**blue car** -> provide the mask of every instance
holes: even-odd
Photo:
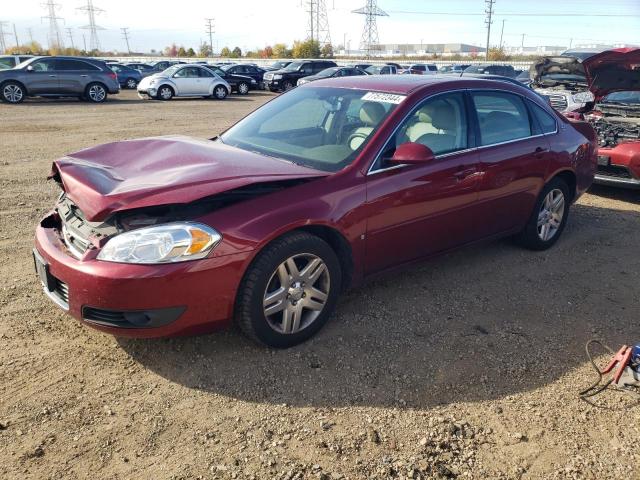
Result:
[[[143,76],[139,71],[133,68],[126,65],[114,63],[108,66],[116,73],[118,81],[122,88],[135,89],[140,81],[142,80]]]

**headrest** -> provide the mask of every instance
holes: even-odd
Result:
[[[375,102],[364,102],[361,107],[359,115],[361,121],[368,125],[377,125],[381,121],[385,114],[385,110],[383,106],[379,103]]]
[[[434,128],[441,130],[456,130],[456,117],[454,109],[452,106],[443,102],[435,106],[431,111],[431,122]]]

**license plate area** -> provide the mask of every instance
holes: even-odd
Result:
[[[601,166],[610,166],[610,157],[601,155],[598,155],[597,160],[598,165]]]
[[[42,257],[36,249],[33,249],[33,255],[34,263],[36,272],[43,286],[47,291],[52,292],[56,289],[56,280],[51,274],[49,270],[49,266],[45,259]]]

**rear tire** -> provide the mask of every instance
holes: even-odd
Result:
[[[228,94],[228,90],[222,85],[218,85],[214,87],[214,88],[212,97],[219,100],[222,100],[226,98]]]
[[[1,91],[1,98],[4,102],[13,104],[17,104],[22,102],[26,96],[26,90],[19,82],[9,81],[2,84]]]
[[[246,272],[239,288],[236,301],[235,320],[242,331],[253,340],[275,348],[288,348],[305,341],[318,332],[329,319],[335,307],[341,287],[342,274],[340,264],[336,254],[326,242],[318,237],[304,232],[293,232],[274,241],[258,254]]]
[[[295,87],[291,81],[285,81],[283,85],[283,91],[285,91],[285,92],[290,90]]]
[[[90,84],[86,86],[84,98],[88,101],[94,103],[102,103],[106,101],[108,93],[106,88],[103,84],[95,82]]]
[[[126,88],[131,89],[136,89],[137,85],[137,81],[133,78],[128,78],[125,83]]]
[[[554,178],[544,186],[537,200],[530,218],[526,226],[515,238],[516,242],[526,248],[538,251],[546,250],[554,245],[562,234],[568,220],[571,197],[569,187],[561,178]]]

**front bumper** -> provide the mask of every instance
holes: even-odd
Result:
[[[594,179],[594,183],[611,186],[631,188],[640,188],[640,142],[631,141],[618,144],[612,148],[599,148],[598,153],[598,168]]]
[[[143,337],[159,337],[202,333],[227,325],[232,315],[236,293],[247,259],[246,253],[173,264],[155,265],[136,265],[99,261],[95,259],[96,252],[89,250],[80,261],[71,256],[58,231],[54,226],[57,216],[53,211],[36,227],[35,252],[46,263],[52,284],[44,287],[48,296],[71,315],[83,323],[103,331],[120,336]]]

